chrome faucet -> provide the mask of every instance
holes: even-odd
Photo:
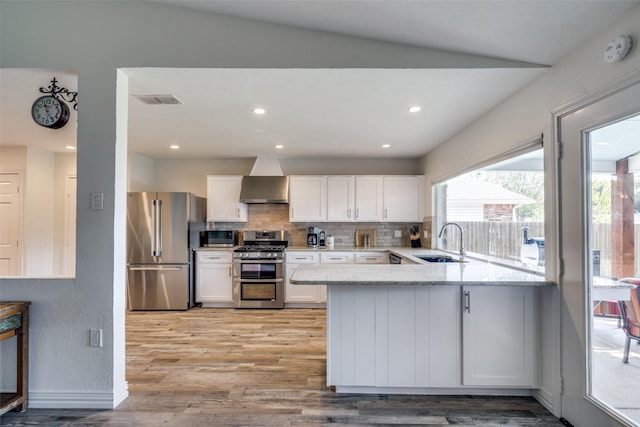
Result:
[[[462,227],[457,223],[453,222],[448,222],[443,225],[438,235],[438,238],[441,238],[444,230],[447,226],[451,225],[455,226],[459,229],[460,235],[460,242],[459,247],[460,261],[463,261],[466,255],[463,244],[463,235],[464,235]]]

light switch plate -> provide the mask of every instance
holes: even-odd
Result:
[[[400,230],[395,230],[394,233],[394,237],[398,238],[401,237],[402,237],[402,231]]]
[[[95,193],[91,193],[91,210],[103,210],[104,196],[105,195],[101,192],[93,192]]]

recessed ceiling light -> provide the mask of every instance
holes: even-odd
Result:
[[[606,146],[610,145],[610,143],[605,141],[599,141],[601,142],[597,142],[596,144],[602,146]]]
[[[65,147],[67,150],[75,150],[76,148],[75,146],[71,146],[69,145]]]
[[[170,149],[175,150],[181,149],[180,148],[180,146],[178,145],[170,145]]]
[[[253,113],[257,115],[264,115],[266,112],[267,111],[263,108],[258,107],[253,109]]]
[[[284,147],[283,145],[279,144],[275,145],[275,148],[278,149],[283,149]]]
[[[421,109],[421,107],[419,106],[412,106],[408,108],[408,111],[412,113],[416,113],[420,111]]]
[[[390,148],[391,145],[389,144],[384,144],[383,143],[382,148]]]

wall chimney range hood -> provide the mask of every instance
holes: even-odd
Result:
[[[276,157],[261,156],[257,157],[250,175],[243,177],[241,186],[240,199],[240,203],[251,203],[255,204],[262,203],[288,203],[289,178],[284,176],[278,161]]]

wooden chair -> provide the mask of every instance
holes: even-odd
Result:
[[[631,340],[635,340],[640,345],[640,278],[622,278],[620,282],[630,283],[636,285],[633,289],[630,290],[630,301],[619,301],[620,313],[622,321],[622,327],[626,335],[626,340],[623,358],[623,363],[628,363]]]

